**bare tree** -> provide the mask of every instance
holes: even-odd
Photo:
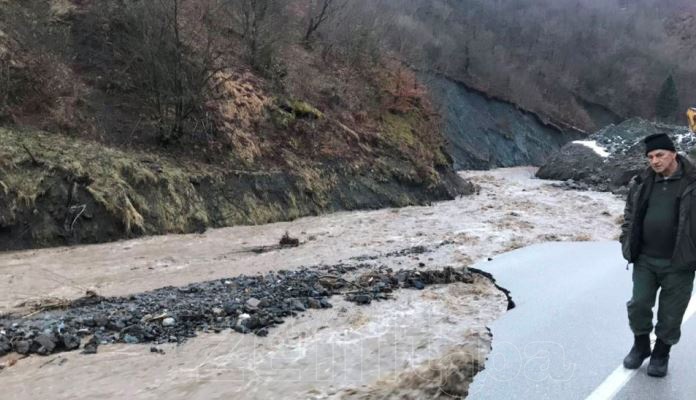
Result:
[[[375,63],[383,55],[382,42],[383,36],[380,24],[391,18],[377,8],[379,0],[353,0],[347,3],[341,11],[341,17],[332,24],[330,29],[323,30],[325,34],[322,41],[324,46],[323,53],[324,57],[332,55],[349,62],[353,67],[364,69]]]
[[[225,9],[232,20],[231,31],[243,41],[247,60],[254,68],[263,72],[268,72],[274,67],[276,46],[283,36],[284,16],[284,1],[280,0],[226,0]]]
[[[303,44],[308,47],[311,45],[313,37],[322,25],[336,16],[347,4],[347,0],[311,0],[307,17],[307,23],[303,39]]]
[[[222,53],[216,43],[216,26],[212,17],[214,10],[211,3],[204,3],[205,6],[197,17],[195,23],[188,23],[183,17],[184,0],[119,1],[121,14],[110,18],[117,20],[114,25],[119,27],[118,31],[112,32],[111,40],[115,41],[113,53],[126,56],[118,58],[127,60],[119,69],[130,81],[131,90],[144,95],[146,110],[159,132],[159,139],[165,143],[178,140],[188,131],[200,128],[205,117],[203,108],[210,84],[215,74],[223,69]]]

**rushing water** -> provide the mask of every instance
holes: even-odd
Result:
[[[16,355],[1,358],[0,385],[14,399],[166,398],[170,399],[363,398],[424,398],[443,391],[453,395],[463,394],[477,362],[483,361],[491,344],[486,325],[505,311],[506,297],[484,278],[470,285],[458,284],[397,292],[394,299],[360,307],[335,297],[331,310],[311,310],[271,331],[265,338],[228,332],[204,334],[179,346],[160,346],[167,354],[151,353],[148,346],[134,345],[101,346],[97,355],[87,356],[76,352],[24,359],[9,367]],[[532,168],[513,169],[465,174],[482,186],[480,194],[424,207],[335,214],[270,225],[213,230],[201,235],[163,236],[101,245],[0,254],[0,311],[22,311],[21,303],[56,298],[76,298],[89,288],[103,295],[120,295],[161,287],[230,276],[335,262],[362,255],[377,257],[369,262],[396,268],[461,266],[531,243],[552,240],[604,240],[616,237],[622,202],[610,194],[564,191],[532,178]],[[257,246],[273,245],[286,230],[303,242],[296,248],[255,253]],[[424,253],[385,258],[384,254],[416,245],[424,246]]]

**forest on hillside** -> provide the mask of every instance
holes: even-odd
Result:
[[[257,128],[248,114],[258,111],[260,102],[245,103],[229,118],[220,117],[220,86],[234,72],[270,96],[306,99],[324,109],[338,109],[338,120],[357,131],[371,128],[361,125],[378,103],[423,100],[423,92],[408,69],[441,74],[488,94],[514,103],[560,125],[571,125],[587,131],[633,116],[681,123],[685,107],[696,102],[696,3],[686,0],[165,0],[142,2],[130,0],[79,1],[72,0],[0,0],[0,122],[102,138],[125,144],[147,137],[169,143],[194,136],[195,141],[218,141],[222,135],[246,142]]]
[[[352,2],[365,22],[369,20],[383,42],[411,65],[424,70],[435,71],[550,118],[589,130],[595,129],[606,123],[634,116],[683,123],[685,107],[696,103],[696,2],[685,0],[445,0],[361,1],[362,5]]]
[[[355,41],[352,32],[332,27],[333,41],[320,47],[314,46],[320,30],[332,24],[342,4],[337,0],[299,0],[290,2],[275,0],[167,0],[147,2],[128,0],[80,1],[62,0],[3,0],[0,9],[0,122],[95,138],[120,145],[150,141],[162,144],[194,142],[223,144],[227,141],[252,142],[253,133],[269,128],[258,125],[271,120],[276,128],[287,131],[289,114],[320,115],[313,105],[327,111],[335,108],[346,114],[336,116],[357,130],[353,115],[378,114],[390,107],[380,96],[391,93],[401,79],[414,79],[393,74],[367,42]]]

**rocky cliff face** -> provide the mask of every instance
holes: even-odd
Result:
[[[447,150],[452,157],[456,169],[484,169],[525,165],[542,165],[550,153],[572,140],[583,136],[578,132],[565,132],[553,126],[546,124],[533,114],[520,109],[516,105],[490,98],[480,92],[468,88],[462,84],[441,76],[425,75],[420,78],[425,81],[431,91],[432,96],[443,119],[443,132],[448,141]]]
[[[626,193],[628,184],[633,176],[643,171],[647,166],[642,139],[650,134],[667,133],[674,141],[678,151],[691,157],[696,140],[695,135],[690,133],[686,127],[650,122],[636,117],[617,125],[610,125],[592,135],[585,140],[568,143],[550,156],[547,162],[537,172],[538,178],[566,181],[566,185],[575,188],[593,189],[603,191],[610,191],[621,194]]]

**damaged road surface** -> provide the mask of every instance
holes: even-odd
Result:
[[[491,325],[493,337],[492,348],[484,370],[474,378],[468,399],[517,399],[521,400],[568,399],[675,400],[692,399],[696,390],[693,361],[696,357],[696,318],[687,319],[695,311],[696,303],[693,299],[684,321],[681,341],[672,351],[669,374],[660,380],[646,375],[648,360],[636,372],[623,369],[622,360],[633,343],[633,336],[628,326],[625,303],[631,296],[631,270],[627,270],[618,242],[589,242],[585,243],[549,243],[532,246],[501,255],[492,261],[479,263],[475,266],[494,274],[499,284],[509,289],[517,306]]]
[[[480,187],[480,194],[428,206],[340,213],[259,226],[242,226],[208,231],[202,234],[149,237],[107,244],[0,254],[0,315],[4,316],[3,336],[9,338],[0,345],[0,377],[3,394],[17,400],[41,398],[62,399],[120,398],[149,399],[273,398],[410,399],[466,396],[472,379],[483,367],[491,345],[490,324],[509,309],[510,299],[488,277],[466,266],[524,246],[545,241],[612,240],[618,234],[617,219],[623,208],[623,201],[609,194],[558,189],[533,177],[533,167],[462,173]],[[298,242],[279,247],[278,241],[286,232]]]

